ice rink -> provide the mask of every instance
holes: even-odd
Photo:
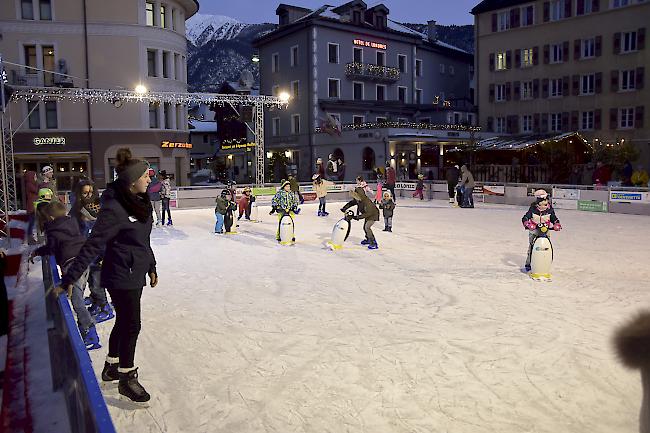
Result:
[[[477,209],[449,208],[446,203],[400,200],[395,212],[393,233],[382,232],[383,220],[374,226],[380,249],[372,252],[359,245],[363,233],[361,222],[355,222],[345,250],[333,252],[323,246],[340,214],[341,203],[328,203],[329,218],[316,218],[316,205],[305,205],[296,220],[297,245],[283,248],[274,241],[277,218],[261,207],[262,223],[242,222],[238,236],[215,235],[213,209],[174,211],[174,228],[153,229],[152,242],[157,259],[160,284],[143,295],[143,322],[136,357],[141,382],[152,395],[149,409],[138,409],[118,399],[116,384],[103,389],[118,432],[330,433],[480,433],[484,432],[629,433],[637,431],[641,393],[639,372],[623,370],[612,351],[611,338],[613,330],[649,304],[650,222],[649,217],[556,210],[565,230],[553,235],[555,258],[552,282],[535,282],[522,272],[528,236],[521,226],[522,207],[477,204]],[[90,352],[97,374],[101,373],[113,320],[98,325],[104,348]]]

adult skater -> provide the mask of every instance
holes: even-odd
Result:
[[[364,219],[364,225],[365,239],[360,243],[363,245],[367,245],[368,249],[375,249],[379,248],[372,230],[372,225],[379,220],[379,210],[366,194],[362,187],[356,187],[351,193],[352,200],[345,205],[341,210],[344,214],[350,207],[356,206],[363,211],[353,217],[356,220]]]
[[[395,190],[396,180],[396,173],[395,169],[391,166],[389,161],[386,161],[386,177],[385,181],[386,181],[385,187],[390,190],[392,198],[396,202]]]
[[[165,226],[165,220],[166,212],[168,218],[167,222],[167,226],[171,226],[173,225],[170,208],[170,203],[172,190],[169,176],[165,170],[162,170],[158,173],[161,179],[161,184],[160,195],[162,203],[162,225]]]
[[[449,203],[452,204],[455,202],[456,187],[459,181],[460,173],[458,165],[455,165],[447,170],[446,175],[446,179],[448,187]]]
[[[552,208],[548,194],[545,190],[541,189],[535,192],[535,202],[532,203],[527,211],[522,218],[522,223],[525,229],[529,230],[529,244],[525,268],[527,272],[531,270],[531,258],[533,245],[536,239],[539,234],[539,230],[538,226],[543,223],[546,224],[551,223],[553,230],[558,231],[562,229],[560,222]]]
[[[151,181],[147,191],[151,200],[154,211],[156,215],[156,227],[159,227],[160,225],[164,225],[164,220],[161,216],[161,211],[162,199],[161,195],[162,183],[155,174],[154,170],[150,168],[149,174]]]
[[[326,205],[328,190],[329,187],[333,185],[333,182],[326,180],[324,180],[320,174],[317,173],[312,176],[314,190],[319,201],[318,216],[327,216],[330,214],[326,210]]]
[[[460,170],[461,172],[461,179],[459,183],[462,193],[463,198],[460,207],[465,208],[474,208],[473,195],[473,191],[475,184],[474,178],[471,172],[466,165],[462,165]]]
[[[72,285],[82,274],[93,260],[105,250],[101,276],[101,285],[107,288],[111,296],[116,314],[116,320],[109,339],[109,349],[102,375],[102,381],[119,381],[118,392],[135,402],[147,402],[151,397],[138,381],[138,370],[134,364],[137,340],[141,327],[141,297],[147,274],[152,288],[158,283],[155,258],[150,243],[150,235],[152,228],[152,207],[146,191],[150,181],[148,173],[149,166],[146,161],[133,158],[129,149],[120,149],[117,154],[116,180],[109,184],[102,197],[102,206],[91,234],[62,278],[62,287],[57,288],[57,293],[72,289]]]

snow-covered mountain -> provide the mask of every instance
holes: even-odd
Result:
[[[221,15],[196,14],[186,21],[186,36],[188,40],[197,47],[203,46],[210,41],[217,40],[228,40],[236,38],[247,25],[233,18]]]

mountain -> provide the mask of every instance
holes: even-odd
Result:
[[[243,70],[247,69],[252,72],[255,80],[259,82],[259,71],[256,64],[252,62],[254,51],[252,45],[253,40],[276,29],[278,25],[269,23],[255,24],[247,24],[226,16],[198,14],[188,19],[186,26],[186,32],[188,51],[188,88],[190,92],[216,92],[221,84],[227,80],[236,81]],[[446,26],[438,25],[437,28],[439,40],[473,53],[474,41],[473,26]],[[427,24],[411,23],[403,24],[411,29],[427,34]]]

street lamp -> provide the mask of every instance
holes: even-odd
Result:
[[[140,84],[139,84],[135,87],[135,91],[136,93],[141,95],[147,93],[148,90],[147,89],[144,85]]]
[[[288,92],[284,91],[277,95],[282,103],[286,103],[288,102],[290,98],[290,94]]]

